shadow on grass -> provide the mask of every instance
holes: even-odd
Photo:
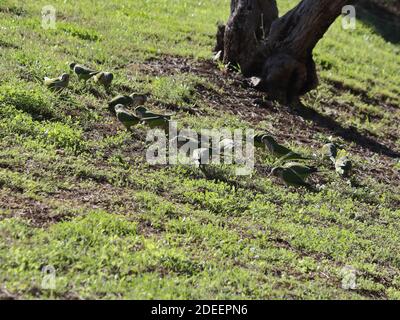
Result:
[[[375,32],[381,35],[385,40],[390,42],[396,44],[400,43],[400,16],[391,11],[387,8],[382,5],[377,4],[376,1],[366,0],[360,0],[356,6],[357,14],[357,18],[359,19],[375,30]]]
[[[338,122],[328,116],[320,114],[315,110],[309,107],[303,105],[299,105],[294,108],[289,108],[290,112],[292,112],[302,117],[307,120],[313,121],[315,123],[319,126],[327,129],[333,132],[339,136],[346,141],[355,143],[358,145],[375,153],[382,154],[389,157],[396,158],[400,158],[400,153],[384,145],[369,137],[367,137],[360,133],[355,127],[345,128]]]

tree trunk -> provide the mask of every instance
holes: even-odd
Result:
[[[272,23],[278,16],[278,12],[275,0],[231,0],[231,14],[224,31],[224,41],[223,60],[225,64],[229,64],[233,66],[239,66],[244,75],[249,74],[254,56],[262,42],[266,39]]]
[[[297,101],[299,96],[304,94],[316,87],[318,83],[315,65],[312,54],[313,49],[331,25],[340,14],[343,6],[348,4],[349,0],[303,0],[294,8],[282,17],[278,19],[278,12],[275,0],[231,0],[231,14],[226,26],[219,26],[219,38],[216,48],[221,50],[224,63],[232,65],[238,65],[240,70],[246,77],[255,76],[260,77],[259,88],[266,91],[271,98],[290,103]]]

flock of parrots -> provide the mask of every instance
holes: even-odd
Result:
[[[310,190],[314,188],[306,181],[309,176],[315,173],[319,172],[318,168],[304,164],[305,161],[313,160],[314,158],[304,156],[291,150],[277,142],[270,134],[264,133],[259,133],[254,136],[254,144],[255,148],[263,149],[269,152],[277,159],[276,164],[280,164],[272,169],[271,174],[278,178],[288,186],[297,187],[304,187]],[[118,120],[129,130],[134,126],[140,124],[144,124],[152,129],[156,128],[160,128],[167,132],[172,115],[158,114],[150,111],[144,105],[148,98],[149,94],[135,94],[129,95],[120,95],[111,100],[108,104],[111,112],[115,114]],[[344,151],[338,151],[338,146],[333,143],[328,143],[321,148],[321,155],[326,159],[332,161],[336,171],[340,175],[344,177],[349,177],[352,169],[352,163]],[[75,73],[79,80],[87,81],[92,78],[95,83],[102,85],[107,89],[110,87],[114,77],[111,72],[97,71],[93,70],[83,65],[72,63],[68,66]],[[64,73],[60,77],[51,79],[46,77],[43,82],[49,89],[59,92],[68,87],[70,79],[69,73]],[[193,152],[192,157],[198,161],[202,158],[204,151],[211,155],[210,149],[200,148]],[[170,139],[177,139],[181,142],[190,140],[190,138],[177,136]],[[219,145],[219,151],[226,147],[226,141],[220,141],[223,143]],[[135,107],[134,112],[129,111],[129,107]],[[199,161],[199,167],[202,167]],[[198,140],[196,144],[198,147]]]
[[[310,160],[315,160],[311,157],[305,157],[298,153],[294,152],[280,144],[270,135],[266,134],[260,134],[255,136],[255,146],[266,149],[278,159],[276,163],[280,165],[273,168],[271,174],[276,177],[280,178],[286,185],[296,187],[304,187],[311,190],[314,188],[306,181],[309,176],[320,171],[317,167],[311,166],[301,163]],[[323,146],[320,153],[324,159],[329,160],[333,163],[336,172],[343,177],[349,177],[352,169],[352,163],[344,150],[339,150],[337,145],[333,143],[328,143]]]

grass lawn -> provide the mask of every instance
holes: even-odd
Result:
[[[40,9],[50,1],[2,0],[0,4],[0,283],[0,298],[38,299],[399,299],[400,293],[400,45],[386,42],[371,25],[358,21],[356,30],[343,30],[339,18],[314,51],[321,82],[319,87],[304,97],[305,109],[300,113],[267,100],[262,93],[245,87],[240,76],[226,73],[211,60],[217,21],[226,21],[229,11],[229,0],[165,0],[51,1],[57,12],[56,29],[42,29]],[[150,92],[149,107],[160,112],[174,113],[179,127],[269,130],[283,143],[297,151],[311,155],[332,139],[347,150],[354,163],[353,185],[337,176],[328,163],[318,160],[318,165],[327,170],[313,178],[313,184],[322,187],[315,193],[287,188],[261,170],[248,177],[235,176],[225,167],[216,168],[218,179],[205,178],[196,168],[184,166],[151,166],[145,161],[146,129],[140,126],[130,134],[107,109],[107,101],[118,93]],[[89,82],[86,86],[72,75],[70,88],[61,94],[52,93],[41,84],[44,76],[55,77],[67,71],[71,60],[99,69],[112,71],[116,77],[110,93]],[[56,272],[56,290],[44,290],[42,267],[52,265]],[[356,288],[348,291],[341,286],[345,268],[356,271]],[[257,162],[269,167],[275,161],[265,152],[257,153]],[[299,1],[279,1],[282,14]]]

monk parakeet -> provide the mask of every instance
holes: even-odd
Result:
[[[149,94],[140,94],[134,93],[130,95],[133,101],[132,106],[133,104],[133,107],[141,106],[145,104],[147,102]]]
[[[309,166],[302,164],[294,162],[288,162],[290,163],[285,163],[282,167],[286,169],[291,169],[303,179],[307,179],[310,175],[319,171],[318,168],[311,166]]]
[[[52,78],[45,77],[44,80],[44,84],[49,88],[56,91],[60,91],[68,87],[69,83],[70,75],[66,73],[65,73],[60,76],[61,77],[50,79]]]
[[[128,130],[133,126],[134,126],[140,123],[141,120],[137,117],[128,111],[123,105],[120,104],[115,106],[115,110],[117,118]]]
[[[144,122],[142,123],[144,123],[152,129],[157,128],[161,128],[167,131],[169,127],[169,120],[162,116],[159,116],[155,117],[140,118],[140,117],[138,118]]]
[[[321,154],[324,158],[329,159],[334,163],[335,163],[336,159],[335,161],[338,151],[338,150],[337,146],[333,143],[328,143],[323,146],[321,150]]]
[[[300,175],[296,173],[296,171],[290,168],[278,167],[274,167],[271,173],[271,174],[276,177],[277,177],[283,181],[287,186],[300,187],[304,187],[310,190],[312,189],[311,185],[306,182]]]
[[[150,111],[145,107],[144,106],[140,106],[135,109],[135,113],[141,118],[153,118],[157,117],[162,118],[169,120],[171,119],[171,115],[165,115],[154,113]]]
[[[72,63],[69,65],[71,70],[77,75],[79,80],[83,80],[86,81],[88,80],[99,73],[99,71],[96,71],[89,68],[85,66],[74,63]]]
[[[259,133],[254,136],[254,146],[257,148],[265,149],[266,147],[266,143],[264,141],[264,137],[268,136],[268,134],[263,133]]]
[[[336,158],[335,164],[335,168],[337,173],[342,176],[347,177],[349,176],[352,169],[352,163],[350,159],[346,156],[344,156],[337,159]]]
[[[114,76],[112,73],[108,72],[100,72],[94,76],[94,82],[102,85],[106,88],[109,88],[114,78]]]
[[[145,104],[147,100],[147,95],[145,94],[138,94],[134,93],[130,95],[119,95],[114,98],[110,101],[109,100],[108,104],[111,110],[114,110],[114,107],[119,104],[126,106],[132,106],[134,107]]]
[[[275,157],[279,158],[279,161],[296,160],[304,160],[311,159],[294,152],[282,145],[278,144],[274,138],[272,136],[268,135],[264,135],[265,136],[262,136],[260,142],[264,143],[267,148]]]
[[[120,104],[126,107],[131,105],[133,101],[131,97],[127,95],[119,95],[115,97],[110,101],[108,103],[110,110],[114,110],[115,106]]]

